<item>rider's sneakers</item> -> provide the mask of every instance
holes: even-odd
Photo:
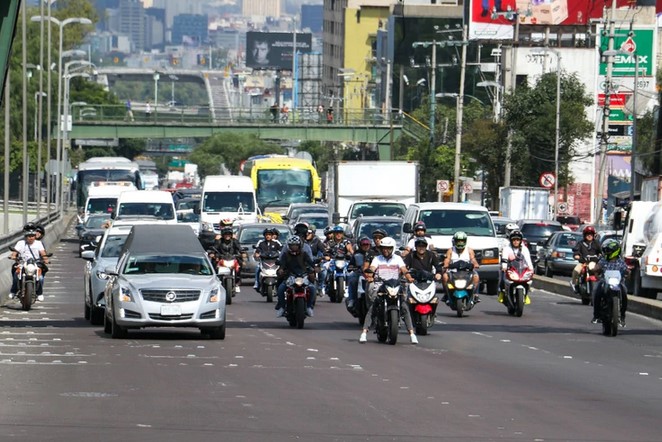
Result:
[[[531,302],[529,295],[527,295],[529,294],[525,295],[524,303],[525,305],[529,305]]]
[[[9,293],[8,298],[11,299],[17,298],[15,297],[17,296],[16,293]]]
[[[570,280],[569,284],[573,291],[573,292],[578,293],[578,290],[576,285],[571,281]]]
[[[592,324],[596,324],[601,322],[602,321],[598,318],[594,317],[591,321]]]
[[[235,286],[235,293],[240,293],[240,288],[237,284],[237,286]]]
[[[259,287],[258,287],[257,283],[253,285],[253,289],[258,290]]]
[[[361,343],[366,343],[367,341],[367,334],[366,332],[362,332],[360,336],[359,341]]]
[[[306,310],[306,315],[309,317],[313,317],[314,315],[313,309],[311,307],[307,307]]]
[[[474,295],[473,299],[473,303],[476,304],[480,303],[481,301],[481,300],[478,295]]]
[[[500,290],[498,293],[498,301],[499,303],[503,303],[505,299],[505,292]]]
[[[625,318],[621,318],[619,322],[619,326],[622,328],[625,328],[626,327],[626,323]]]
[[[278,309],[276,315],[277,318],[282,317],[285,315],[285,309],[281,307],[281,308]]]
[[[41,294],[37,296],[37,300],[40,301],[44,301],[44,296],[45,295]]]
[[[347,307],[347,309],[352,310],[354,307],[354,300],[350,299],[349,298],[346,305]]]
[[[411,335],[410,333],[410,340],[411,344],[415,344],[414,345],[418,344],[418,340],[416,335],[412,333]]]

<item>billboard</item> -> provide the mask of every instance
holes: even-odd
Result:
[[[293,42],[294,37],[293,33],[281,32],[258,32],[250,31],[246,33],[246,66],[255,69],[274,69],[291,70],[293,61]],[[300,53],[311,53],[312,34],[308,33],[297,33],[296,38],[296,51]]]
[[[471,0],[469,34],[469,39],[500,40],[513,40],[513,27],[516,16],[520,25],[587,25],[591,19],[601,18],[603,14],[604,2],[592,0]],[[617,0],[617,7],[628,7],[637,3],[633,0]]]

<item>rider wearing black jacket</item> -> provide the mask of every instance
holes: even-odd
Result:
[[[254,289],[259,290],[260,272],[260,266],[259,262],[261,255],[271,252],[276,252],[276,256],[279,255],[283,245],[277,240],[273,239],[275,235],[275,228],[265,228],[263,232],[264,239],[260,240],[255,247],[254,258],[257,264],[256,267]]]
[[[280,281],[277,292],[278,301],[275,307],[277,311],[277,317],[281,317],[285,315],[285,306],[286,308],[285,293],[287,288],[286,283],[288,276],[295,275],[308,274],[310,283],[309,288],[310,296],[306,308],[306,314],[312,318],[316,294],[316,289],[314,283],[313,261],[309,255],[303,251],[303,242],[300,237],[295,235],[289,238],[287,242],[287,246],[283,248],[284,252],[279,259],[279,273]]]
[[[428,250],[428,240],[424,237],[419,237],[415,239],[414,248],[414,252],[406,255],[403,259],[404,263],[411,272],[412,276],[416,279],[417,271],[422,271],[434,273],[436,280],[440,280],[442,268],[443,266],[439,259],[438,255],[434,252]]]
[[[587,260],[587,257],[593,255],[598,257],[602,256],[602,251],[600,243],[594,239],[596,231],[592,226],[587,226],[583,231],[583,240],[578,243],[573,249],[573,253],[574,259],[578,260],[579,262],[572,271],[572,278],[571,285],[573,290],[577,291],[577,287],[582,269]]]
[[[216,259],[223,257],[233,257],[236,259],[237,265],[235,269],[235,277],[237,286],[239,286],[241,280],[240,278],[242,251],[239,241],[233,237],[233,232],[231,227],[222,227],[221,232],[220,239],[216,239],[213,244],[213,248],[217,250],[219,254]]]

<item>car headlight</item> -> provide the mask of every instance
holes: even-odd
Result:
[[[208,303],[215,303],[219,302],[220,296],[219,298],[220,289],[217,287],[213,289],[210,292],[208,300]]]
[[[125,287],[120,287],[119,300],[121,302],[133,302],[132,294],[131,293],[130,289],[129,289]]]
[[[492,249],[488,249],[483,251],[483,256],[486,258],[494,258],[498,252],[498,250]]]
[[[96,273],[97,278],[101,280],[106,280],[108,279],[108,275],[105,273],[99,270],[97,270]]]

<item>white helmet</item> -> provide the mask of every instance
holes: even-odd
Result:
[[[519,230],[519,228],[517,224],[515,223],[507,223],[505,227],[507,233],[509,234],[513,231]]]
[[[380,247],[381,248],[387,247],[394,248],[396,247],[396,240],[391,237],[385,237],[381,240]]]

